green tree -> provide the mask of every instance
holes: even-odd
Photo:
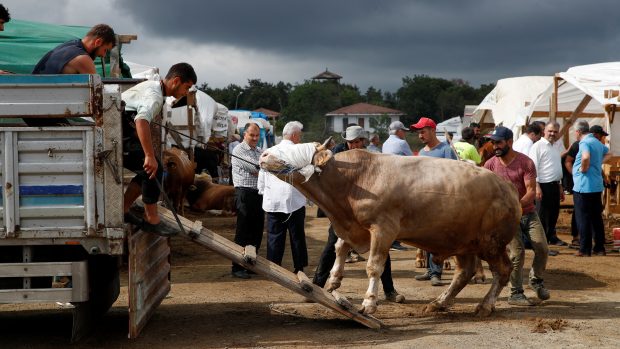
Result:
[[[389,126],[391,122],[391,118],[385,114],[375,118],[374,117],[370,119],[370,127],[372,127],[379,136],[381,140],[383,140],[387,139],[389,131]]]

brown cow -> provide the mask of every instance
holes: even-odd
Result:
[[[508,281],[511,270],[511,264],[505,249],[515,234],[521,213],[517,192],[512,185],[489,171],[466,163],[430,157],[409,157],[370,153],[364,150],[353,150],[333,155],[321,145],[315,144],[316,150],[300,161],[300,156],[287,154],[303,152],[293,148],[309,144],[300,144],[276,151],[268,150],[261,155],[260,162],[262,167],[289,181],[310,200],[318,204],[330,219],[339,238],[336,244],[336,260],[325,288],[330,291],[340,287],[347,250],[351,247],[361,253],[370,251],[366,269],[370,281],[360,312],[375,313],[377,305],[377,287],[391,243],[396,239],[433,253],[437,263],[453,255],[458,262],[451,284],[441,295],[426,307],[425,311],[437,311],[447,308],[454,298],[473,276],[476,256],[488,262],[494,280],[489,291],[476,309],[477,315],[486,316],[493,311],[497,297]],[[287,175],[281,174],[292,169],[307,170],[310,164],[317,171],[306,180],[299,172],[294,170]],[[294,165],[285,164],[285,158],[295,161]]]
[[[194,183],[189,189],[187,193],[187,198],[190,208],[200,211],[213,210],[222,210],[222,212],[235,212],[234,199],[234,187],[229,185],[224,185],[212,183],[211,177],[207,174],[196,176]]]
[[[194,182],[194,172],[196,164],[190,160],[186,152],[178,148],[173,147],[164,151],[163,158],[163,165],[166,172],[163,185],[166,193],[173,205],[174,209],[182,215],[184,214],[184,207],[183,202],[186,193],[189,188]]]

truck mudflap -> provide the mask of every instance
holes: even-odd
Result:
[[[118,298],[120,294],[119,258],[115,256],[100,255],[98,256],[89,256],[89,274],[97,277],[89,278],[90,284],[89,300],[85,302],[77,302],[73,303],[73,319],[72,336],[71,341],[74,343],[88,336],[96,327],[99,320],[110,308]]]
[[[158,306],[171,290],[170,273],[170,248],[169,239],[141,231],[132,231],[128,240],[129,248],[129,338],[137,338]]]

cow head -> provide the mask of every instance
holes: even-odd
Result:
[[[329,137],[321,146],[317,144],[316,151],[313,157],[312,164],[315,166],[320,168],[324,166],[333,156],[332,152],[326,147],[331,141],[333,137]]]

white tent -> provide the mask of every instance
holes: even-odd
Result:
[[[521,129],[526,123],[528,115],[528,108],[547,88],[553,84],[553,77],[549,76],[527,76],[525,77],[515,77],[498,80],[496,86],[483,100],[474,111],[472,117],[472,121],[483,123],[492,123],[496,125],[500,124],[511,129],[517,136],[521,134]]]
[[[436,132],[437,136],[440,141],[445,141],[445,132],[450,132],[453,136],[453,141],[461,140],[461,134],[462,124],[460,115],[455,117],[451,118],[440,123],[436,125]]]
[[[192,121],[194,125],[193,132],[193,137],[203,142],[207,142],[213,136],[225,139],[228,138],[228,124],[229,117],[227,108],[221,104],[217,103],[213,98],[198,89],[195,94],[196,100],[196,109],[194,113]],[[189,136],[188,107],[170,108],[173,98],[169,97],[166,102],[166,120],[171,122],[179,132]],[[196,142],[190,140],[186,137],[181,136],[184,147],[191,145],[196,145]],[[170,139],[166,142],[170,145]]]
[[[574,123],[581,119],[586,120],[591,125],[600,125],[612,135],[610,141],[612,153],[620,152],[620,144],[614,144],[614,134],[617,139],[620,134],[620,125],[616,123],[610,123],[610,118],[605,111],[605,105],[619,105],[618,97],[608,97],[606,91],[620,91],[620,62],[609,62],[573,67],[564,72],[556,74],[555,80],[532,104],[527,111],[527,115],[533,120],[548,120],[552,107],[552,96],[557,92],[554,103],[557,107],[555,113],[556,119],[561,125]],[[568,142],[574,141],[574,135],[571,131],[564,134],[569,135]]]
[[[158,68],[141,64],[128,61],[123,62],[130,68],[130,72],[133,78],[138,79],[143,79],[156,81],[160,80],[159,72]]]

